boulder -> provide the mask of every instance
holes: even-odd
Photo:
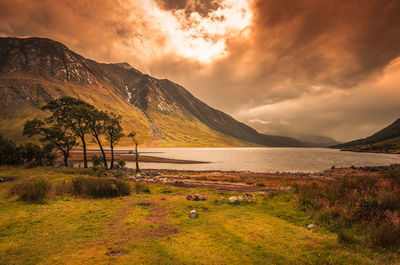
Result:
[[[262,192],[262,191],[257,194],[260,196],[266,196],[265,192]]]
[[[192,218],[198,218],[198,214],[196,210],[194,209],[190,211],[190,213],[189,217]]]
[[[244,200],[242,196],[238,196],[237,199],[239,202],[243,202],[243,200]]]
[[[193,199],[191,195],[187,195],[186,199],[190,201],[191,200]]]
[[[318,227],[314,224],[309,224],[305,227],[310,231],[311,231],[317,228]]]
[[[229,202],[232,203],[236,203],[234,202],[238,201],[238,198],[236,196],[232,196],[228,198]]]

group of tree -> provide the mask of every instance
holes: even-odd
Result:
[[[0,133],[0,165],[15,165],[27,163],[32,166],[42,166],[53,165],[57,155],[53,152],[53,148],[51,144],[46,144],[42,147],[35,143],[31,142],[27,142],[18,146],[11,140],[4,137]]]
[[[124,135],[121,125],[121,121],[122,117],[111,112],[103,111],[98,110],[92,105],[82,100],[67,96],[50,101],[41,110],[49,111],[51,115],[43,120],[37,119],[30,120],[25,123],[23,134],[29,137],[37,135],[41,136],[40,141],[45,143],[57,149],[63,154],[64,160],[64,166],[68,167],[68,160],[72,148],[78,145],[78,141],[82,143],[84,168],[88,168],[87,149],[87,140],[88,136],[92,136],[96,141],[101,151],[104,167],[114,168],[114,148]],[[109,167],[107,160],[103,145],[103,140],[107,143],[111,152],[111,158]],[[128,135],[133,138],[136,144],[135,132]]]

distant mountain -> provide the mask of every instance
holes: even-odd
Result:
[[[316,135],[303,135],[299,136],[295,136],[295,138],[303,142],[303,143],[307,143],[311,146],[327,147],[340,144],[340,142],[336,141],[336,140],[329,137]]]
[[[39,108],[50,100],[66,95],[80,98],[100,108],[115,112],[123,116],[123,126],[126,131],[135,130],[138,134],[142,142],[152,146],[249,146],[253,145],[276,146],[303,146],[308,145],[294,138],[261,134],[252,128],[224,113],[209,106],[196,98],[182,86],[165,79],[158,79],[142,73],[126,63],[104,64],[86,58],[70,50],[61,43],[49,39],[39,38],[0,38],[0,132],[18,141],[23,141],[22,126],[25,120],[45,115]]]
[[[333,146],[335,148],[347,148],[363,146],[377,144],[399,144],[400,146],[400,119],[398,119],[388,126],[374,134],[368,137],[362,139],[351,141],[346,143]]]

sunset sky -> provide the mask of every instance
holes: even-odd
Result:
[[[305,135],[324,135],[343,141],[367,136],[400,117],[400,0],[236,0],[119,0],[42,1],[22,0],[6,1],[0,0],[0,36],[34,36],[50,38],[61,42],[77,53],[100,62],[127,62],[137,69],[158,78],[167,78],[183,86],[201,100],[264,133],[294,136]]]

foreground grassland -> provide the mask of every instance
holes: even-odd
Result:
[[[0,264],[400,264],[398,255],[381,250],[377,251],[357,245],[338,244],[337,235],[320,227],[313,231],[308,231],[305,226],[315,221],[308,218],[305,212],[299,209],[297,196],[291,192],[258,196],[254,202],[243,202],[239,204],[229,204],[227,198],[237,193],[223,193],[211,190],[181,188],[158,185],[149,185],[151,194],[133,193],[129,196],[107,199],[80,198],[72,195],[51,196],[41,203],[27,203],[20,201],[9,193],[11,186],[27,178],[44,177],[54,184],[69,180],[81,173],[74,170],[65,171],[53,168],[42,168],[30,169],[6,167],[0,167],[0,176],[14,178],[14,180],[0,183]],[[187,195],[196,193],[206,196],[208,200],[196,202],[186,200]],[[197,209],[199,216],[195,220],[188,217],[191,208]]]

